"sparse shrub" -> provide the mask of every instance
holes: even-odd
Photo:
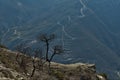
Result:
[[[11,72],[5,69],[1,69],[3,70],[0,70],[0,73],[4,74],[3,75],[3,77],[9,78],[13,79],[14,77]]]
[[[3,48],[8,49],[5,45],[0,44],[0,48]]]
[[[23,44],[20,44],[15,47],[18,52],[17,52],[16,56],[16,60],[21,69],[23,70],[26,75],[27,75],[27,69],[28,59],[26,55],[29,54],[30,54],[31,50],[31,48],[30,47],[26,47],[25,43],[21,43]],[[25,55],[20,54],[23,53]]]
[[[63,72],[55,70],[52,70],[51,73],[51,75],[55,76],[55,77],[59,79],[57,80],[64,80],[65,76]]]
[[[82,71],[81,66],[79,66],[76,68],[80,73]]]

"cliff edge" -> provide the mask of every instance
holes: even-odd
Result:
[[[34,74],[35,75],[31,77],[32,72],[34,68],[32,67],[34,67],[32,63],[33,59],[32,57],[25,55],[21,54],[25,59],[24,58],[23,65],[24,63],[23,67],[19,66],[18,61],[17,63],[16,58],[17,52],[14,52],[10,50],[2,48],[0,48],[0,80],[107,80],[107,78],[105,74],[99,74],[97,73],[95,67],[96,69],[95,64],[76,63],[74,64],[63,64],[52,62],[50,68],[50,73],[48,72],[49,70],[48,65],[47,67],[48,63],[44,63],[44,65],[40,65],[40,63],[39,66],[38,65],[40,62],[39,59],[36,59],[35,62],[36,69]]]

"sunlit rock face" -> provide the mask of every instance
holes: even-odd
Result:
[[[64,59],[54,59],[57,61],[65,63],[83,62],[96,63],[99,71],[104,71],[114,78],[118,77],[116,76],[120,69],[119,68],[120,62],[119,64],[120,58],[119,50],[120,46],[120,34],[119,30],[120,22],[119,24],[120,11],[119,9],[120,5],[120,1],[118,0],[87,0],[34,0],[0,0],[0,31],[1,41],[10,48],[13,49],[13,47],[18,44],[17,43],[26,41],[29,46],[33,45],[36,46],[37,44],[36,35],[37,37],[39,33],[46,33],[51,34],[53,33],[57,35],[57,39],[52,42],[51,45],[60,44],[65,48],[63,49],[65,49],[69,50],[63,55],[58,56]]]

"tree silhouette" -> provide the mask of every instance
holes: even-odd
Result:
[[[26,55],[31,53],[32,49],[29,47],[25,47],[25,43],[20,43],[22,44],[17,45],[15,48],[17,52],[16,56],[16,60],[18,64],[20,67],[21,69],[22,67],[22,69],[26,75],[27,73],[27,68],[26,70],[27,66],[28,60]],[[24,55],[23,56],[23,54],[24,54]]]
[[[45,60],[46,58],[46,62],[48,62],[48,66],[49,68],[48,72],[50,73],[50,69],[51,61],[53,60],[54,56],[64,52],[63,47],[59,45],[55,45],[53,48],[53,52],[52,50],[53,54],[52,52],[51,56],[49,55],[48,54],[50,47],[50,42],[54,40],[52,39],[55,39],[55,35],[53,34],[49,35],[45,34],[43,34],[39,36],[38,39],[46,44],[46,55],[45,53],[46,57]]]
[[[1,36],[0,38],[0,46],[2,43],[1,44],[2,41]]]
[[[31,72],[31,77],[33,77],[35,73],[37,65],[39,67],[39,71],[41,67],[43,67],[42,52],[42,50],[38,48],[37,48],[33,50],[35,51],[33,52],[34,54],[32,61],[33,67],[32,74]],[[39,59],[37,64],[36,66],[37,59]]]
[[[50,35],[44,34],[41,35],[37,38],[42,41],[46,44],[46,59],[45,57],[46,61],[49,61],[48,57],[49,47],[50,43],[54,38],[55,40],[55,35],[53,34]]]
[[[44,56],[43,57],[43,52],[40,48],[36,48],[27,46],[25,42],[24,42],[20,44],[15,47],[16,51],[17,51],[16,60],[22,70],[24,70],[24,73],[27,74],[27,64],[31,61],[33,69],[32,67],[32,69],[30,77],[32,78],[35,74],[37,68],[38,69],[40,70],[42,68],[43,70],[43,66],[47,61],[48,63],[48,72],[50,75],[50,70],[51,62],[56,54],[57,55],[58,55],[64,52],[63,47],[59,45],[57,45],[53,46],[53,49],[52,47],[50,44],[51,40],[52,42],[54,38],[55,40],[55,35],[53,34],[49,35],[43,34],[39,36],[38,39],[43,42],[44,42],[46,47],[45,50],[45,58],[43,58]],[[32,57],[32,58],[31,60],[27,59],[27,56],[30,55],[30,57]],[[51,46],[52,50],[52,54],[49,54],[50,48]],[[33,52],[33,55],[31,55],[29,54],[32,54]]]
[[[57,46],[54,46],[52,55],[51,56],[48,61],[49,63],[49,71],[50,69],[51,62],[55,55],[58,55],[64,52],[63,47],[59,45],[55,45]]]

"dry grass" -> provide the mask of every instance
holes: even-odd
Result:
[[[2,65],[7,68],[11,69],[10,73],[6,74],[6,71],[4,74],[7,76],[5,77],[15,78],[13,79],[18,80],[18,78],[24,78],[26,80],[97,80],[97,75],[95,71],[95,65],[93,64],[75,63],[77,64],[66,64],[66,65],[58,63],[53,62],[51,63],[51,67],[50,76],[48,73],[48,63],[45,63],[40,69],[37,63],[39,62],[39,59],[36,59],[36,68],[35,75],[31,78],[30,76],[33,68],[32,63],[32,58],[28,56],[26,56],[22,54],[20,54],[20,55],[25,58],[24,59],[26,64],[26,72],[19,66],[16,60],[16,52],[13,52],[9,50],[5,49],[1,49],[0,52],[0,63],[3,63],[1,64],[0,65]],[[14,75],[16,74],[16,76],[12,76]],[[8,75],[9,74],[11,75]]]

